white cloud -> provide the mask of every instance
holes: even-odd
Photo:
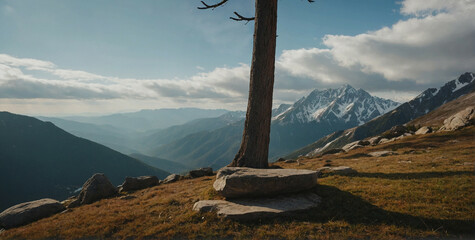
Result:
[[[475,8],[475,0],[407,0],[402,2],[401,13],[409,16],[408,20],[402,20],[389,27],[385,27],[378,30],[353,36],[337,35],[328,35],[324,37],[323,42],[327,49],[311,48],[284,51],[277,61],[277,68],[294,77],[307,78],[307,80],[297,80],[295,89],[313,86],[318,87],[331,87],[345,83],[374,92],[385,93],[396,91],[401,93],[422,90],[428,87],[436,87],[467,71],[473,71],[475,66],[475,23],[473,15]],[[291,88],[289,81],[285,87]],[[404,100],[409,97],[405,95]],[[392,94],[382,94],[388,96]]]
[[[231,68],[217,68],[210,72],[201,73],[186,79],[127,79],[97,75],[83,71],[62,69],[50,62],[26,58],[17,58],[4,54],[0,54],[0,98],[19,99],[31,99],[35,98],[46,99],[161,99],[168,98],[182,102],[188,99],[220,99],[224,101],[245,102],[247,92],[249,75],[249,66],[244,64]],[[53,78],[37,77],[26,73],[32,70],[39,71],[45,74],[50,74]]]
[[[429,87],[437,87],[464,72],[475,70],[475,23],[473,16],[475,8],[475,0],[406,0],[401,3],[400,12],[408,17],[390,26],[353,36],[337,35],[326,35],[323,40],[326,49],[317,48],[286,50],[277,58],[274,103],[292,102],[315,88],[337,87],[345,83],[364,89],[379,96],[401,101],[407,100]],[[130,105],[124,102],[158,107],[173,106],[191,106],[242,109],[246,106],[249,82],[249,65],[241,64],[236,67],[222,67],[181,79],[128,79],[99,75],[79,70],[61,69],[52,62],[26,58],[18,58],[0,53],[0,107],[9,102],[24,103],[28,101],[49,101],[53,99],[64,99],[64,102],[71,103],[75,100],[101,102],[110,109],[120,109]],[[220,29],[215,35],[229,29]],[[43,73],[37,76],[34,71]],[[197,66],[199,70],[204,71],[201,67]],[[118,105],[112,102],[122,102]]]

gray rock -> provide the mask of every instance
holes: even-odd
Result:
[[[224,201],[226,200],[208,200],[200,201],[194,204],[193,209],[194,211],[205,212],[216,211],[218,216],[221,217],[236,220],[250,220],[273,217],[280,216],[287,216],[316,207],[321,201],[320,197],[313,193],[300,193],[300,194],[272,197],[274,198],[263,198],[239,199]]]
[[[396,139],[394,138],[390,139],[386,138],[382,138],[379,142],[378,144],[382,144],[390,142],[392,142]]]
[[[216,180],[213,185],[215,190],[220,194],[225,197],[231,198],[247,196],[267,196],[302,191],[310,189],[316,186],[317,182],[317,172],[309,170],[285,169],[261,169],[237,167],[226,167],[219,170],[217,176]]]
[[[397,155],[399,153],[392,151],[378,151],[374,152],[371,152],[367,154],[373,157],[381,157],[393,155]]]
[[[380,141],[382,138],[381,136],[375,136],[377,137],[373,137],[368,140],[368,141],[370,144],[371,145],[377,145]]]
[[[18,204],[7,209],[0,214],[0,226],[7,229],[24,225],[52,215],[60,212],[66,209],[61,203],[56,200],[47,198],[34,201]]]
[[[324,167],[317,169],[317,170],[320,176],[321,175],[324,173],[327,173],[341,175],[347,175],[356,174],[357,172],[357,171],[347,166],[339,166],[337,167]]]
[[[171,183],[179,180],[183,177],[182,176],[177,174],[172,174],[168,176],[166,176],[168,177],[164,179],[162,183],[165,184]]]
[[[206,176],[212,176],[214,175],[213,170],[212,168],[208,167],[204,168],[202,168],[189,171],[189,173],[187,175],[191,178],[196,178]]]
[[[422,135],[427,134],[432,132],[432,128],[431,128],[427,126],[424,126],[420,128],[415,132],[415,135]]]
[[[118,191],[116,187],[112,185],[112,184],[104,174],[100,173],[96,173],[90,178],[85,182],[79,195],[76,201],[72,202],[68,207],[75,207],[79,205],[89,204],[102,199],[110,197],[116,195]]]
[[[370,142],[368,141],[363,140],[359,140],[345,145],[342,149],[346,152],[348,152],[348,151],[370,145]]]
[[[444,120],[444,124],[440,129],[440,131],[451,131],[459,129],[469,125],[473,125],[475,122],[475,107],[471,106],[455,114]]]
[[[147,188],[155,186],[159,184],[159,179],[155,176],[141,176],[139,177],[126,177],[125,181],[124,181],[119,189],[119,192],[130,191],[138,190]]]

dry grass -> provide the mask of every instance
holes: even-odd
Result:
[[[344,176],[332,175],[319,179],[320,184],[314,191],[323,198],[322,204],[317,208],[292,218],[282,218],[245,222],[235,222],[217,218],[213,213],[201,214],[191,211],[193,204],[200,199],[214,199],[219,198],[212,188],[213,177],[198,178],[160,186],[132,193],[136,198],[128,200],[116,198],[104,200],[44,219],[26,226],[6,231],[0,235],[1,239],[82,238],[112,238],[117,239],[136,238],[140,239],[155,238],[165,239],[169,238],[294,239],[298,238],[335,239],[359,239],[363,238],[384,239],[435,238],[455,237],[460,238],[474,238],[473,229],[475,216],[474,191],[475,127],[452,133],[438,133],[422,136],[412,136],[397,142],[388,143],[384,145],[359,149],[344,154],[328,155],[315,159],[300,159],[301,165],[280,163],[281,167],[315,169],[327,164],[334,166],[346,165],[355,168],[359,173],[352,176]],[[366,156],[369,151],[396,150],[399,155],[376,158]]]

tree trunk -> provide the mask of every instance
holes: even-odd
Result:
[[[250,76],[250,83],[248,104],[245,123],[241,145],[239,150],[233,161],[229,166],[241,167],[268,168],[268,154],[270,138],[270,130],[274,79],[275,61],[276,36],[277,20],[277,0],[256,0],[256,7],[254,37],[252,60]]]

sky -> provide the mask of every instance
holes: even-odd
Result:
[[[0,110],[29,115],[59,116],[74,115],[98,115],[147,109],[191,107],[246,110],[254,24],[229,20],[235,10],[245,16],[253,16],[255,3],[251,0],[232,0],[215,10],[197,10],[201,3],[197,0],[178,1],[174,0],[101,0],[91,1],[69,0],[0,0]],[[292,103],[316,88],[335,88],[345,84],[364,89],[374,95],[402,102],[409,100],[430,87],[438,87],[467,71],[475,71],[475,0],[361,0],[316,0],[313,4],[303,0],[279,0],[278,18],[274,104]],[[209,4],[219,1],[207,0]]]

